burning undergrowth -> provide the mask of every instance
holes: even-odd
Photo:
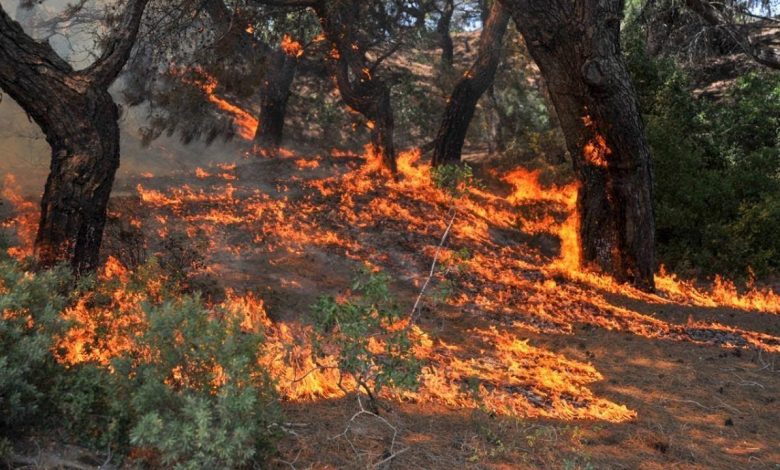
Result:
[[[615,295],[655,308],[676,304],[780,313],[780,295],[755,288],[740,293],[730,282],[719,279],[708,289],[661,272],[657,277],[658,293],[649,294],[616,284],[605,276],[578,270],[576,186],[543,186],[538,173],[520,168],[506,174],[487,174],[489,188],[471,187],[457,198],[432,185],[430,169],[415,150],[399,155],[397,181],[378,172],[379,159],[370,155],[365,159],[335,152],[310,158],[284,151],[277,159],[251,157],[249,162],[203,168],[177,182],[146,177],[132,184],[136,196],[115,199],[105,249],[112,256],[100,275],[121,280],[132,269],[142,269],[153,254],[190,290],[203,292],[211,304],[243,316],[245,328],[266,331],[262,363],[275,379],[283,400],[304,401],[344,396],[337,370],[313,361],[306,318],[315,295],[343,291],[348,273],[363,264],[392,274],[402,307],[410,309],[438,252],[439,267],[411,330],[417,345],[414,352],[424,365],[417,392],[385,391],[385,397],[464,408],[482,408],[498,414],[578,419],[591,418],[618,422],[634,418],[635,411],[590,391],[589,385],[603,378],[593,366],[532,345],[528,332],[570,336],[581,326],[628,332],[648,338],[779,352],[780,337],[711,321],[672,321],[614,300]],[[144,326],[138,305],[145,300],[116,284],[115,290],[103,293],[112,307],[99,309],[87,295],[64,313],[77,324],[61,342],[62,360],[71,363],[89,360],[106,364],[111,356],[132,347],[132,332]],[[32,243],[33,208],[6,195],[16,205],[19,216],[3,225],[17,229],[22,248]],[[123,312],[107,332],[97,327],[107,312]],[[154,295],[161,287],[151,277],[143,295]],[[453,225],[445,244],[437,247],[451,220]],[[28,249],[17,248],[13,255],[28,255]]]

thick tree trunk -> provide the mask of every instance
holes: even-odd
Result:
[[[287,103],[290,95],[290,87],[295,76],[299,57],[295,53],[285,52],[282,48],[272,52],[266,62],[266,72],[260,92],[260,112],[258,125],[254,139],[255,143],[261,151],[274,153],[278,150],[282,142]]]
[[[106,209],[115,173],[119,164],[119,142],[118,109],[107,90],[128,58],[137,33],[147,0],[129,0],[122,18],[103,53],[94,64],[82,71],[75,71],[45,43],[38,42],[26,35],[19,24],[12,20],[0,5],[0,87],[10,95],[42,129],[52,150],[51,171],[47,181],[41,205],[41,217],[35,245],[36,254],[43,268],[64,261],[69,261],[77,274],[90,271],[97,267],[99,250],[106,218]]]
[[[345,104],[365,117],[371,130],[371,145],[375,154],[380,156],[384,166],[395,175],[397,169],[393,135],[394,129],[394,118],[389,89],[382,79],[376,75],[373,65],[368,59],[361,43],[356,36],[354,29],[360,18],[360,3],[355,1],[335,2],[321,0],[316,3],[315,9],[326,37],[332,46],[333,73],[340,94]]]
[[[434,145],[433,165],[459,163],[467,131],[474,114],[478,100],[492,84],[500,61],[502,40],[508,25],[509,14],[501,4],[495,2],[481,34],[478,55],[475,62],[456,85],[448,102],[442,120]]]
[[[436,27],[436,31],[439,37],[439,41],[442,51],[441,60],[443,65],[450,67],[453,65],[454,53],[454,46],[450,31],[451,29],[451,23],[454,12],[454,0],[445,0]]]
[[[51,170],[45,188],[41,204],[41,218],[36,240],[36,251],[39,262],[45,267],[68,259],[77,273],[92,271],[97,267],[99,250],[106,218],[106,210],[116,171],[119,165],[119,139],[118,110],[107,90],[90,90],[84,95],[68,96],[66,109],[56,108],[50,109],[51,119],[61,124],[45,130],[52,152]]]
[[[636,95],[620,50],[619,38],[623,2],[619,0],[501,0],[511,13],[545,79],[555,106],[580,185],[578,204],[580,227],[579,231],[582,261],[613,275],[618,281],[626,281],[645,289],[653,289],[655,263],[651,157],[638,107]]]

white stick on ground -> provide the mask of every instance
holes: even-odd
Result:
[[[435,270],[440,252],[444,245],[455,220],[457,214],[454,209],[450,209],[451,215],[449,222],[443,235],[440,240],[435,252],[429,273],[417,297],[412,309],[410,319],[409,328],[414,322],[415,316],[426,289],[435,274]]]

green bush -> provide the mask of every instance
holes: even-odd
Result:
[[[69,325],[61,319],[61,312],[68,304],[67,290],[73,285],[66,269],[31,274],[23,271],[15,261],[1,260],[0,265],[0,371],[0,440],[22,437],[23,433],[45,434],[104,452],[108,447],[119,460],[133,448],[137,458],[175,468],[240,468],[257,464],[271,453],[279,412],[272,382],[258,364],[262,335],[244,330],[235,315],[216,307],[206,308],[198,295],[185,295],[173,285],[147,297],[138,310],[145,321],[142,331],[124,332],[135,337],[135,346],[112,360],[110,366],[84,362],[66,368],[55,360],[56,347]],[[143,289],[144,280],[161,278],[154,262],[144,266],[126,282],[128,290]],[[83,282],[93,294],[91,305],[106,307],[105,292],[118,287],[114,281]],[[110,315],[96,315],[96,336],[112,330],[112,321],[127,313],[117,311]],[[71,296],[87,294],[81,290]]]
[[[695,274],[726,273],[733,276],[746,276],[751,269],[760,276],[780,271],[780,233],[777,229],[778,202],[780,198],[780,74],[754,72],[741,77],[717,100],[694,96],[687,74],[669,59],[656,59],[647,55],[640,34],[628,27],[624,39],[627,62],[639,96],[654,160],[656,225],[659,260],[670,269]]]
[[[481,187],[480,181],[476,178],[470,165],[466,163],[462,164],[446,164],[437,166],[431,168],[431,178],[434,186],[444,191],[453,198],[458,198],[465,194],[469,188],[477,188]]]
[[[52,378],[57,376],[62,370],[51,354],[54,338],[65,330],[66,326],[59,314],[66,303],[66,297],[60,293],[65,291],[71,279],[66,270],[58,269],[32,276],[22,271],[15,262],[4,258],[0,255],[0,352],[0,435],[9,436],[40,421],[47,413],[47,400]]]
[[[156,450],[163,465],[178,468],[237,468],[262,459],[271,449],[272,426],[277,417],[273,387],[258,362],[262,337],[241,330],[240,319],[219,312],[215,313],[204,308],[198,297],[185,297],[147,308],[148,329],[140,340],[137,356],[121,358],[115,362],[118,377],[130,377],[122,386],[130,408],[137,417],[130,432],[130,442],[135,446]]]
[[[337,300],[331,296],[323,296],[314,304],[312,318],[314,327],[313,352],[317,361],[329,351],[337,351],[337,366],[340,372],[354,379],[358,390],[367,394],[375,407],[375,397],[385,385],[413,390],[417,387],[422,365],[413,354],[414,341],[410,336],[408,328],[397,326],[403,319],[403,313],[395,303],[389,291],[389,277],[385,274],[363,270],[356,278],[352,286],[353,295],[343,300]],[[383,343],[381,352],[372,347],[372,339]]]

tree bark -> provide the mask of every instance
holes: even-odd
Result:
[[[255,143],[261,151],[275,153],[279,148],[282,142],[285,116],[292,82],[295,76],[299,57],[295,51],[286,51],[280,48],[271,53],[266,62],[266,73],[260,91],[260,112],[257,128],[254,139]]]
[[[439,37],[439,41],[442,51],[441,60],[443,65],[450,67],[453,65],[454,53],[454,46],[450,31],[451,29],[451,23],[454,12],[454,0],[445,0],[436,26],[436,31]]]
[[[106,209],[115,174],[119,164],[119,144],[118,109],[107,89],[121,70],[128,58],[136,37],[147,0],[130,0],[115,33],[96,62],[86,69],[77,71],[55,53],[48,43],[37,42],[26,34],[18,23],[12,20],[0,5],[0,87],[12,97],[42,129],[52,150],[51,169],[41,203],[41,215],[34,252],[43,268],[68,260],[75,273],[81,274],[97,268],[99,250],[106,218]]]
[[[368,59],[360,41],[355,33],[354,26],[358,24],[360,17],[360,2],[350,1],[334,1],[319,0],[314,8],[320,21],[323,31],[333,50],[331,55],[334,77],[340,94],[347,106],[360,113],[368,120],[371,131],[371,145],[375,154],[379,156],[385,167],[392,173],[396,174],[396,154],[393,137],[394,129],[394,119],[389,87],[385,83],[375,72],[375,68]]]
[[[502,39],[506,31],[509,19],[509,15],[505,8],[498,2],[494,2],[480,37],[478,56],[475,62],[456,85],[447,104],[434,145],[433,165],[458,163],[461,158],[461,154],[468,128],[474,114],[478,100],[492,84],[500,61],[502,46]]]
[[[651,157],[638,107],[636,95],[620,50],[619,38],[623,2],[619,0],[501,0],[510,12],[546,82],[562,128],[580,186],[577,206],[580,223],[579,232],[582,263],[600,268],[622,282],[629,282],[641,288],[650,289],[654,287],[655,256]]]

